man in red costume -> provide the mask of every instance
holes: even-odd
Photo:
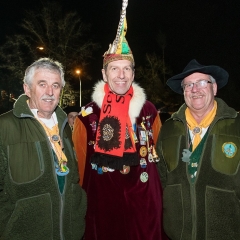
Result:
[[[79,171],[82,186],[87,191],[88,203],[86,222],[85,240],[162,240],[162,193],[160,180],[155,163],[159,160],[154,149],[161,125],[160,119],[156,109],[152,103],[146,100],[146,96],[143,89],[134,82],[134,58],[125,38],[126,30],[126,10],[127,0],[123,4],[122,12],[117,35],[115,40],[104,55],[102,74],[104,79],[95,85],[91,103],[82,108],[80,115],[76,118],[73,133],[73,139],[78,159]]]

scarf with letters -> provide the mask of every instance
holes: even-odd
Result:
[[[111,91],[107,83],[104,87],[105,94],[102,105],[98,127],[97,132],[96,139],[95,152],[100,153],[106,154],[119,157],[122,157],[124,153],[132,153],[136,152],[134,140],[134,135],[131,122],[128,114],[129,106],[130,101],[133,95],[133,90],[132,85],[125,95],[118,95]]]

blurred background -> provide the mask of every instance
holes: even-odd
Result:
[[[1,95],[0,102],[1,112],[11,109],[15,100],[23,93],[22,82],[26,67],[40,57],[50,57],[62,63],[65,70],[65,79],[67,83],[62,93],[60,104],[63,108],[67,106],[84,105],[90,101],[92,89],[95,83],[102,78],[101,74],[102,64],[102,56],[114,39],[116,34],[122,4],[121,0],[71,0],[45,1],[9,0],[0,2],[0,85]],[[219,65],[228,71],[230,76],[228,85],[219,91],[217,96],[222,98],[228,105],[240,111],[240,103],[239,99],[240,87],[238,82],[240,77],[239,67],[240,59],[240,20],[239,16],[240,8],[240,1],[236,0],[191,0],[128,0],[127,17],[128,29],[126,37],[133,52],[136,64],[136,74],[135,79],[146,91],[148,99],[154,103],[163,112],[175,112],[183,102],[183,97],[172,92],[166,84],[168,78],[181,72],[190,60],[195,58],[198,62],[204,65]]]

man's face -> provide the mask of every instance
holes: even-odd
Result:
[[[78,112],[70,112],[68,115],[68,122],[71,127],[73,127],[75,119],[78,115]]]
[[[58,72],[47,70],[49,69],[39,69],[35,71],[31,85],[31,86],[24,84],[24,89],[25,93],[29,98],[29,105],[31,109],[38,109],[38,116],[44,118],[51,118],[51,116],[59,102],[62,85],[60,74]]]
[[[4,90],[2,90],[1,93],[2,98],[5,98],[7,95],[6,91]]]
[[[189,108],[192,113],[200,114],[204,115],[211,111],[212,108],[214,104],[214,96],[216,95],[217,91],[217,84],[215,83],[207,83],[206,87],[201,89],[199,88],[194,84],[192,89],[189,91],[184,90],[184,97],[186,104]],[[209,75],[201,73],[196,72],[188,76],[184,79],[183,84],[187,84],[199,82],[200,80],[204,80],[211,81]]]
[[[106,70],[106,72],[104,68],[102,71],[104,81],[108,83],[111,90],[115,93],[120,95],[124,95],[129,89],[134,79],[134,71],[132,67],[132,63],[128,60],[118,60],[109,63]]]

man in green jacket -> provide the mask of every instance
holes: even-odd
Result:
[[[240,119],[238,113],[227,105],[223,100],[215,97],[218,89],[226,85],[228,80],[228,73],[220,67],[215,65],[205,66],[200,64],[195,60],[191,60],[185,68],[182,73],[172,77],[167,81],[167,85],[174,91],[180,94],[184,94],[185,104],[164,123],[159,136],[157,144],[157,150],[161,159],[158,165],[164,190],[163,199],[163,220],[165,232],[171,240],[213,240],[240,239],[240,172],[239,168],[240,154]]]
[[[0,116],[0,239],[7,240],[36,240],[40,239],[53,240],[72,240],[80,240],[83,235],[85,227],[86,195],[79,184],[79,176],[71,136],[71,130],[68,124],[66,115],[58,105],[61,91],[65,84],[64,77],[64,73],[61,64],[48,58],[41,58],[35,62],[26,69],[24,80],[24,88],[25,94],[20,96],[14,105],[14,109]]]

